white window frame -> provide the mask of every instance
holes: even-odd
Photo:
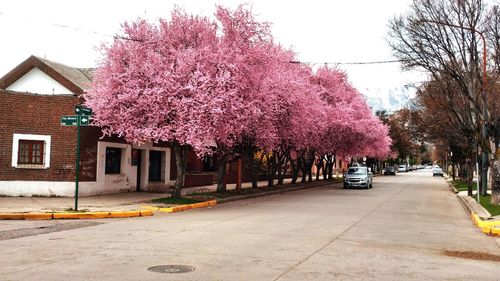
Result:
[[[41,168],[46,169],[50,167],[50,163],[51,141],[51,136],[49,135],[22,134],[16,134],[16,132],[13,136],[12,157],[12,161],[11,163],[12,167],[19,168]],[[27,140],[44,141],[44,159],[43,164],[39,165],[30,165],[18,164],[18,157],[19,141],[21,140]]]

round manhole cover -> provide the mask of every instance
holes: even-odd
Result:
[[[185,273],[194,271],[195,269],[194,267],[183,265],[160,265],[158,266],[154,266],[149,268],[148,270],[153,272],[162,273]]]

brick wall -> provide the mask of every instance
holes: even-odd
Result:
[[[60,125],[60,117],[63,115],[74,115],[74,107],[78,102],[77,96],[57,95],[51,96],[12,92],[3,90],[0,90],[0,180],[29,180],[52,181],[66,181],[74,178],[74,169],[72,174],[70,169],[75,167],[76,127],[66,127]],[[51,144],[50,167],[47,169],[22,169],[11,167],[12,156],[13,136],[14,133],[26,134],[51,135]]]
[[[60,95],[41,95],[0,90],[0,180],[61,181],[74,181],[76,152],[76,126],[60,126],[60,117],[64,115],[74,115],[74,108],[80,101],[76,96]],[[46,169],[27,169],[15,168],[11,166],[13,138],[13,133],[26,134],[51,135],[50,167]],[[102,138],[102,131],[96,127],[81,127],[80,142],[80,181],[95,181],[97,164],[97,144],[99,140],[110,142],[126,143],[124,140],[115,136]]]

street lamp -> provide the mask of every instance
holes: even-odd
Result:
[[[483,79],[482,83],[484,92],[482,97],[483,99],[483,110],[482,114],[483,116],[482,120],[481,133],[484,141],[487,137],[487,128],[486,123],[487,115],[486,98],[487,76],[487,48],[486,41],[485,37],[483,33],[475,29],[467,27],[452,24],[438,21],[425,19],[422,19],[415,22],[418,23],[434,23],[434,24],[463,29],[479,34],[483,42],[483,63],[482,67],[483,73]],[[487,156],[484,150],[484,147],[482,147],[482,168],[483,170],[481,183],[484,189],[482,190],[486,190],[487,186],[487,176],[484,170],[487,164]],[[478,180],[477,178],[477,198],[479,203],[479,182],[478,163],[476,163]]]

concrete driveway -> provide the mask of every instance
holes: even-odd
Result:
[[[33,225],[25,224],[26,237],[11,239],[6,234],[0,242],[0,280],[316,280],[500,280],[500,262],[494,260],[500,256],[500,239],[485,236],[476,228],[442,178],[432,177],[431,172],[425,170],[375,178],[373,190],[342,190],[340,184],[224,204],[213,208],[134,219],[103,220],[101,225],[80,225],[76,222],[57,222],[72,226],[43,233],[28,234]],[[193,267],[194,271],[187,273],[153,273],[147,269],[157,265],[185,265]],[[12,222],[12,231],[23,226],[23,222]]]

